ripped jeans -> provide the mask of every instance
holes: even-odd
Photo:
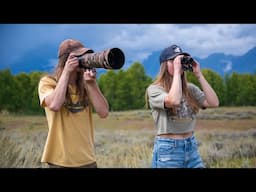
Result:
[[[152,162],[152,168],[203,168],[205,167],[198,151],[198,146],[197,141],[194,135],[190,137],[182,139],[162,138],[158,136],[155,138],[154,143]]]

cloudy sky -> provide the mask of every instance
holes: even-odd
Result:
[[[244,54],[250,49],[256,46],[256,24],[0,24],[1,60],[0,65],[3,63],[8,66],[20,59],[25,54],[29,51],[46,44],[50,46],[58,48],[59,43],[66,38],[72,38],[80,40],[85,46],[97,51],[115,47],[121,48],[124,51],[127,64],[137,61],[142,61],[148,57],[152,52],[160,50],[172,44],[177,44],[181,46],[183,50],[190,53],[191,55],[203,58],[208,56],[209,54],[222,52],[226,54],[230,54],[239,56]],[[57,58],[52,58],[48,60],[54,61]]]

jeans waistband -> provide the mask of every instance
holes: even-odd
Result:
[[[175,138],[165,138],[158,136],[155,137],[155,141],[168,141],[166,142],[170,141],[169,142],[173,141],[181,143],[187,142],[191,142],[196,139],[193,133],[192,136],[185,138],[173,139]]]

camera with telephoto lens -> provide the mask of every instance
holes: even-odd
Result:
[[[192,57],[188,56],[183,56],[181,59],[182,69],[185,71],[189,71],[193,72],[193,65],[192,65],[194,61]]]
[[[119,69],[123,66],[125,61],[125,57],[123,52],[121,49],[117,48],[112,48],[99,52],[95,52],[92,50],[87,51],[84,55],[78,56],[77,55],[79,62],[79,67],[82,68],[89,69],[96,68],[115,69]]]

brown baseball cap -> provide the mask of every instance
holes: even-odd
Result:
[[[91,49],[85,47],[80,41],[73,39],[67,39],[63,41],[62,41],[59,47],[58,55],[59,59],[62,55],[67,54],[71,54],[69,53],[74,52],[76,56],[78,56],[82,55],[86,53],[91,53],[95,52]]]

